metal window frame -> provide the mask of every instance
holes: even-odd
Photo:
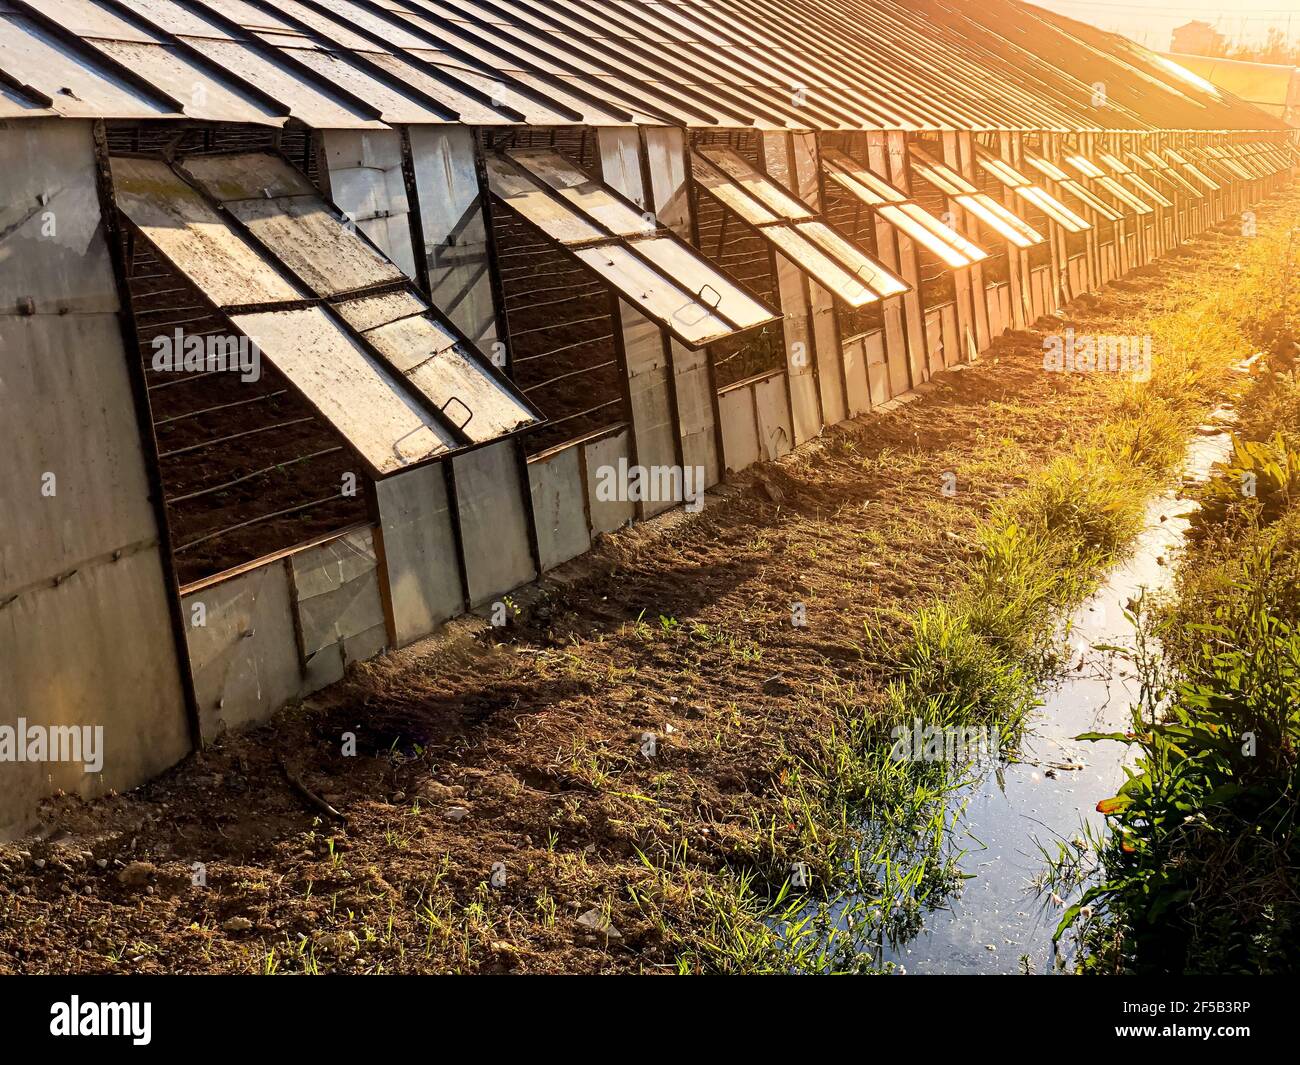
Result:
[[[1081,233],[1093,229],[1092,224],[1072,210],[1040,185],[1035,183],[1011,164],[982,145],[975,144],[975,162],[995,179],[1018,196],[1045,213],[1049,218],[1071,234]]]
[[[989,253],[934,216],[912,198],[863,164],[838,149],[823,147],[821,151],[822,169],[824,175],[901,233],[920,244],[953,269],[963,268],[988,259]]]
[[[1025,161],[1049,180],[1055,182],[1107,222],[1117,222],[1122,220],[1124,214],[1104,201],[1079,181],[1053,162],[1043,156],[1027,151],[1023,154]]]
[[[908,145],[912,172],[929,183],[1003,239],[1022,251],[1047,243],[1048,237],[1040,233],[1018,216],[945,163],[935,159],[915,143]]]
[[[438,314],[408,279],[323,297],[308,294],[299,299],[220,305],[197,284],[199,296],[232,335],[248,336],[234,320],[245,315],[319,309],[335,331],[355,346],[372,364],[384,369],[390,389],[406,403],[427,415],[452,444],[393,468],[380,469],[351,439],[287,371],[280,371],[306,404],[339,435],[377,481],[526,432],[546,421],[541,412],[451,323]],[[462,430],[469,420],[458,422],[442,407],[416,385],[362,333],[346,320],[335,306],[362,297],[407,293],[425,307],[424,314],[431,314],[477,367],[505,388],[510,397],[528,413],[531,420],[510,432],[475,442]],[[111,158],[135,158],[157,162],[167,167],[181,185],[197,195],[259,258],[291,286],[305,293],[310,290],[285,262],[187,172],[182,162],[170,161],[157,153],[115,153]],[[114,182],[114,202],[132,233],[187,279],[190,273],[147,235],[141,226],[118,204]],[[259,154],[273,158],[292,169],[292,164],[283,156],[239,150],[210,156]],[[388,258],[359,228],[353,233],[386,262]],[[342,213],[317,191],[316,196],[338,221]]]
[[[1197,199],[1203,198],[1203,193],[1174,168],[1169,162],[1158,155],[1152,149],[1141,149],[1146,159],[1134,152],[1127,153],[1131,162],[1144,166],[1161,180],[1174,187],[1177,193],[1187,195]]]
[[[762,328],[780,319],[782,315],[740,282],[721,271],[682,238],[615,189],[596,178],[561,153],[554,152],[624,208],[646,219],[646,230],[639,234],[620,234],[557,191],[519,162],[511,150],[484,152],[488,190],[497,201],[537,228],[539,232],[572,257],[597,280],[620,294],[691,351],[723,339]],[[682,297],[683,305],[700,308],[727,328],[701,339],[683,332],[679,323],[647,306],[628,289],[621,288],[611,277],[599,271],[579,253],[602,248],[619,249],[643,268],[659,276],[670,289]],[[711,303],[703,289],[697,292],[644,254],[637,246],[645,240],[667,240],[766,312],[766,318],[747,325],[721,310],[722,294],[715,289],[716,300]],[[548,203],[590,231],[591,235],[568,243],[549,233],[501,192],[499,173],[527,184],[533,194],[540,193]]]
[[[1075,169],[1083,181],[1091,181],[1100,189],[1125,206],[1135,215],[1142,216],[1154,214],[1156,209],[1123,186],[1094,160],[1079,151],[1066,151],[1063,157],[1067,164]]]
[[[732,150],[715,145],[691,148],[691,170],[693,182],[729,210],[736,212],[745,224],[756,231],[805,276],[854,309],[911,291],[913,287],[824,221],[820,213],[801,201]],[[726,156],[732,170],[745,173],[743,179],[763,190],[756,195],[716,162],[714,156]],[[872,268],[872,277],[863,277],[864,266],[854,262],[853,255]],[[788,209],[778,206],[788,202]]]

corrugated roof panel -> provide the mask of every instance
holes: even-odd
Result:
[[[339,55],[312,47],[282,48],[285,55],[308,67],[331,84],[363,100],[381,112],[385,121],[395,125],[445,122],[456,114],[455,107],[450,108],[451,114],[437,111],[390,86]]]
[[[815,28],[789,19],[781,9],[769,7],[760,13],[735,13],[718,4],[706,10],[668,5],[646,5],[646,10],[659,26],[675,29],[682,40],[705,42],[695,50],[711,64],[720,80],[726,81],[730,75],[727,64],[713,58],[730,45],[738,44],[746,49],[744,53],[731,52],[731,61],[743,64],[744,69],[767,71],[777,85],[785,81],[792,93],[805,86],[823,83],[825,71],[850,72],[859,95],[854,124],[873,128],[882,124],[908,126],[926,109],[914,82],[906,100],[899,96],[894,78],[892,55],[888,61],[880,42],[859,38],[837,53],[834,46],[838,35],[823,12]],[[784,64],[771,64],[767,58],[793,43],[803,44],[806,50],[787,53]],[[795,117],[787,123],[796,126],[814,126],[812,119]],[[859,54],[871,54],[880,61],[867,64],[860,63]],[[857,34],[866,28],[862,21],[853,28]],[[816,56],[818,61],[808,62],[808,55]]]
[[[365,31],[380,36],[391,48],[401,50],[428,47],[427,40],[403,25],[400,20],[380,15],[351,0],[316,0],[316,6],[328,9],[336,24],[340,21],[350,23]],[[306,21],[311,22],[309,18],[301,13],[306,6],[301,0],[273,0],[276,4]]]
[[[285,117],[247,94],[224,84],[170,46],[106,40],[91,40],[88,44],[131,69],[181,102],[188,117],[206,121],[282,125]]]
[[[389,53],[365,52],[364,57],[392,77],[433,99],[459,115],[460,121],[472,125],[490,125],[513,124],[515,120],[499,111],[427,72],[401,56]],[[494,88],[486,91],[496,93],[496,100],[503,106],[528,116],[528,107],[536,114],[542,113],[532,101],[524,101],[526,107],[518,106],[518,94],[499,92]],[[445,72],[480,92],[485,91],[481,86],[473,84],[474,80],[453,70]]]
[[[446,453],[455,446],[455,439],[434,416],[405,394],[391,370],[382,365],[341,328],[323,307],[253,312],[233,316],[230,321],[243,333],[256,342],[261,352],[365,459],[378,476],[386,476]]]
[[[89,0],[24,0],[30,7],[54,20],[65,29],[83,38],[103,38],[120,41],[148,42],[155,39],[151,35],[143,32],[113,11]]]
[[[244,79],[286,106],[294,117],[308,125],[319,129],[388,128],[383,121],[358,111],[342,99],[314,86],[292,70],[261,55],[243,42],[186,37],[186,41],[229,69],[233,74]]]
[[[527,21],[478,23],[453,16],[438,5],[418,0],[402,0],[402,17],[437,38],[441,38],[494,64],[521,65],[571,86],[576,90],[655,121],[657,116],[666,116],[683,125],[717,125],[720,118],[674,88],[667,96],[647,89],[645,79],[628,72],[626,64],[595,61],[588,46],[580,40],[566,40],[555,34],[541,33]]]
[[[735,22],[721,9],[709,12],[717,31],[702,30],[698,22],[680,17],[685,8],[669,11],[646,5],[642,12],[620,12],[642,41],[655,42],[656,51],[689,64],[688,80],[710,86],[714,92],[726,92],[732,126],[747,114],[755,126],[824,127],[858,126],[864,112],[845,99],[839,86],[828,85],[808,68],[802,50],[789,47],[788,35],[758,36],[753,26]],[[867,107],[867,112],[883,117],[889,109]],[[749,99],[762,100],[762,112],[749,103]],[[744,94],[736,95],[736,88],[744,88]]]
[[[600,104],[592,101],[591,86],[583,79],[558,75],[544,76],[511,63],[502,66],[502,72],[520,86],[532,93],[531,97],[515,90],[509,83],[483,75],[466,76],[467,80],[483,82],[486,77],[489,91],[524,114],[528,123],[538,125],[560,125],[575,122],[596,126],[626,125],[630,122],[652,125],[660,124],[663,120],[653,114],[642,114],[616,99]],[[578,116],[576,120],[564,113],[557,117],[554,109],[546,108],[538,101],[549,101]]]
[[[536,96],[543,100],[549,99],[585,117],[593,124],[618,124],[618,120],[599,110],[545,85],[534,85],[528,77],[509,70],[503,71],[505,77],[450,58],[444,53],[426,48],[412,49],[407,52],[413,59],[427,63],[445,74],[524,116],[524,122],[539,125],[565,125],[571,123],[571,118],[517,88],[514,82],[536,91]],[[511,121],[499,113],[481,105],[484,112],[484,125],[499,125]],[[395,68],[395,60],[383,64],[388,68]]]
[[[153,95],[145,93],[108,68],[96,66],[88,56],[75,51],[39,27],[31,18],[0,12],[0,70],[18,84],[29,86],[52,101],[49,108],[66,117],[108,117],[130,119],[152,119],[179,116],[179,112],[163,94]]]
[[[111,167],[118,206],[156,248],[193,282],[200,291],[219,307],[298,300],[307,296],[265,261],[258,250],[230,227],[198,192],[190,187],[162,160],[114,157]]]
[[[575,120],[575,115],[588,125],[618,125],[634,117],[598,103],[609,95],[607,91],[595,91],[587,82],[578,82],[574,93],[559,85],[559,79],[541,73],[551,69],[544,57],[530,69],[529,56],[521,55],[519,48],[489,48],[458,33],[451,33],[397,0],[375,0],[386,16],[382,23],[393,26],[394,46],[451,74],[525,116],[525,121],[538,125],[562,125]],[[350,7],[347,0],[331,0],[335,9]]]
[[[149,21],[152,25],[171,34],[181,36],[204,37],[227,40],[235,40],[232,35],[208,19],[196,14],[173,0],[116,0],[117,3]]]
[[[1034,16],[1085,47],[1077,49],[1095,66],[1112,66],[1120,70],[1121,85],[1133,93],[1132,105],[1155,126],[1165,128],[1236,129],[1274,129],[1270,116],[1236,98],[1214,89],[1206,90],[1194,76],[1190,78],[1174,63],[1126,38],[1059,15],[1030,8]]]
[[[459,114],[496,124],[518,119],[541,124],[675,123],[694,127],[839,129],[1254,130],[1281,130],[1281,122],[1126,39],[1013,0],[699,0],[660,3],[647,0],[490,0],[185,0],[35,0],[44,15],[88,39],[146,42],[115,13],[118,4],[190,43],[213,41],[230,48],[250,34],[290,52],[323,44],[356,73],[329,66],[324,73],[393,114],[410,112],[398,83],[376,90],[359,56],[386,55],[382,67],[402,84]],[[334,100],[332,109],[310,100],[313,92],[331,96],[320,84],[292,92],[282,81],[306,76],[213,50],[213,58],[294,108],[295,116],[318,128],[359,128],[346,97]],[[86,59],[68,53],[49,55],[42,79],[14,75],[48,95],[41,81],[58,80],[82,101],[57,108],[67,114],[133,117],[143,109],[122,99],[121,70],[116,94],[94,84],[96,75],[69,73]],[[420,86],[393,61],[406,52],[431,52],[439,69],[465,68],[462,79],[504,106],[483,112]],[[24,111],[9,85],[6,111]],[[0,16],[15,17],[0,1]],[[83,93],[69,80],[84,78]],[[1099,102],[1093,86],[1107,87]]]
[[[408,63],[397,62],[383,40],[376,41],[352,30],[347,22],[292,0],[284,0],[279,6],[287,18],[253,9],[243,0],[223,0],[211,6],[225,17],[236,22],[263,43],[277,48],[286,58],[301,64],[329,85],[379,111],[386,121],[396,124],[420,124],[464,118],[464,111],[486,111],[494,122],[499,120],[489,108],[475,108],[469,98],[443,83],[424,101],[415,80],[430,81],[429,76]],[[382,56],[387,62],[374,65],[395,76],[389,81],[372,73],[369,65],[373,56]]]
[[[245,0],[200,0],[206,7],[230,20],[251,31],[260,32],[296,33],[295,27],[290,23]]]
[[[0,82],[0,119],[56,116],[57,112],[46,106],[33,95],[29,95]]]
[[[273,8],[329,38],[332,43],[349,50],[368,51],[375,49],[375,43],[365,35],[354,31],[352,26],[374,32],[377,26],[387,45],[394,48],[409,47],[413,38],[398,27],[372,14],[361,4],[349,2],[339,11],[340,5],[327,3],[318,5],[330,9],[327,14],[297,0],[267,0]]]

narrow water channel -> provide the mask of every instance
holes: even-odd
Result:
[[[968,877],[959,896],[948,900],[944,908],[926,915],[924,928],[915,939],[886,952],[883,959],[906,973],[1010,974],[1020,972],[1047,973],[1059,968],[1050,939],[1064,911],[1036,890],[1033,880],[1045,869],[1039,842],[1055,854],[1057,841],[1080,839],[1085,822],[1101,830],[1105,817],[1095,812],[1096,802],[1115,793],[1125,779],[1122,767],[1129,750],[1119,743],[1078,741],[1074,737],[1089,731],[1126,731],[1138,687],[1124,660],[1098,646],[1132,646],[1134,634],[1124,612],[1126,602],[1142,593],[1164,591],[1172,582],[1179,547],[1189,524],[1184,515],[1192,505],[1171,491],[1149,504],[1143,531],[1129,560],[1111,572],[1103,586],[1070,617],[1069,632],[1074,657],[1067,675],[1041,694],[1043,702],[1030,723],[1016,761],[997,772],[988,771],[952,798],[965,806],[956,821],[953,843],[963,854],[958,865]],[[1184,476],[1201,481],[1230,450],[1230,437],[1222,434],[1196,437],[1185,460]]]

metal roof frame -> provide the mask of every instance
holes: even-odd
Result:
[[[1005,187],[1040,210],[1068,232],[1074,234],[1088,231],[1093,228],[1092,224],[1072,210],[1041,186],[1035,183],[1011,164],[980,144],[976,144],[974,157],[977,164]]]
[[[780,314],[705,259],[694,248],[644,210],[555,151],[547,149],[515,149],[484,154],[490,193],[560,248],[569,253],[602,283],[612,288],[692,351],[721,339],[764,326],[780,319]],[[654,296],[653,284],[659,284],[676,305],[670,311]],[[698,290],[683,278],[685,268],[707,278]],[[554,160],[562,161],[567,175],[561,179],[555,175]],[[562,185],[562,180],[577,181],[581,177],[584,186]],[[651,285],[637,287],[635,277],[643,276]],[[698,327],[711,320],[712,332],[702,332]],[[689,307],[694,321],[681,317]]]
[[[425,412],[425,427],[439,437],[441,446],[388,462],[377,451],[361,446],[338,422],[336,414],[311,393],[289,368],[263,347],[262,351],[319,414],[336,427],[377,479],[490,443],[541,425],[546,418],[455,326],[440,315],[361,230],[347,227],[345,220],[286,159],[266,153],[232,152],[201,156],[204,168],[218,167],[237,158],[269,161],[281,168],[280,175],[300,181],[298,196],[315,200],[354,245],[369,250],[375,261],[393,267],[372,283],[349,289],[313,292],[313,281],[300,273],[233,208],[234,200],[221,200],[212,187],[183,162],[170,162],[158,153],[116,153],[111,159],[121,163],[115,186],[119,208],[132,229],[176,269],[193,279],[186,259],[178,259],[174,249],[159,243],[159,237],[170,228],[150,225],[139,200],[125,200],[124,174],[145,165],[172,176],[166,180],[195,203],[188,213],[207,219],[205,241],[192,251],[205,260],[215,234],[228,233],[231,248],[244,250],[265,282],[243,272],[233,282],[248,276],[252,295],[261,290],[262,297],[241,301],[222,299],[212,284],[230,285],[225,279],[193,280],[204,301],[234,332],[258,341],[248,330],[256,322],[266,323],[265,315],[314,311],[329,330],[373,366],[387,367],[379,376],[407,407]],[[454,349],[527,415],[509,430],[478,439],[466,431],[476,412],[454,393],[441,404],[410,376],[441,352]],[[348,317],[347,306],[365,298],[400,295],[417,305],[416,314],[429,318],[453,345],[411,360],[414,365],[402,368]],[[147,196],[169,204],[166,183],[151,179]],[[447,411],[456,399],[470,416],[458,422]]]
[[[293,113],[319,128],[366,128],[403,100],[387,124],[404,120],[489,124],[674,125],[693,128],[945,131],[1153,132],[1157,130],[1281,132],[1281,121],[1181,71],[1177,65],[1127,40],[1015,0],[692,0],[691,4],[632,0],[356,0],[177,0],[60,0],[111,14],[151,36],[145,44],[162,47],[218,84],[256,100],[273,125]],[[131,49],[63,26],[46,0],[3,0],[0,8],[0,107],[6,115],[70,113],[106,118],[162,117],[202,119],[201,109],[114,55]],[[52,83],[4,71],[4,47],[36,31],[58,41],[62,56],[49,65],[78,65],[91,92],[81,108],[61,107]],[[282,99],[291,80],[339,103],[339,114]],[[148,103],[134,104],[111,87],[116,83]]]
[[[823,147],[820,152],[823,172],[875,214],[905,235],[921,244],[951,268],[963,268],[988,259],[989,253],[940,220],[935,218],[910,196],[845,153],[833,148]]]
[[[841,301],[854,308],[910,291],[911,286],[824,221],[819,213],[731,149],[718,146],[696,146],[691,153],[691,173],[696,184],[725,207],[731,210],[803,273]]]
[[[915,142],[908,147],[913,172],[932,185],[1002,238],[1022,250],[1046,243],[1048,238],[955,170],[932,156]]]

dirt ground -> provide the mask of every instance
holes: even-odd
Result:
[[[690,936],[697,910],[664,890],[649,865],[674,859],[704,872],[760,862],[787,770],[809,757],[836,721],[824,695],[841,684],[876,687],[866,625],[888,626],[951,585],[968,551],[971,529],[990,504],[1095,425],[1104,399],[1089,378],[1042,372],[1042,335],[1066,324],[1050,318],[1039,329],[1003,337],[974,367],[941,375],[916,401],[834,429],[808,449],[734,480],[706,510],[605,537],[593,552],[518,599],[519,613],[504,631],[466,620],[413,648],[354,668],[348,679],[257,730],[233,735],[135,792],[90,803],[53,799],[40,836],[0,848],[0,972],[579,972],[674,971],[674,942],[635,896],[655,890],[657,910],[677,934]],[[1174,306],[1231,264],[1241,239],[1230,228],[1070,309],[1076,330],[1118,333],[1154,306]],[[942,493],[946,471],[957,474],[956,495]],[[317,807],[304,788],[334,807],[342,819]],[[803,604],[808,624],[792,625],[794,604]]]

